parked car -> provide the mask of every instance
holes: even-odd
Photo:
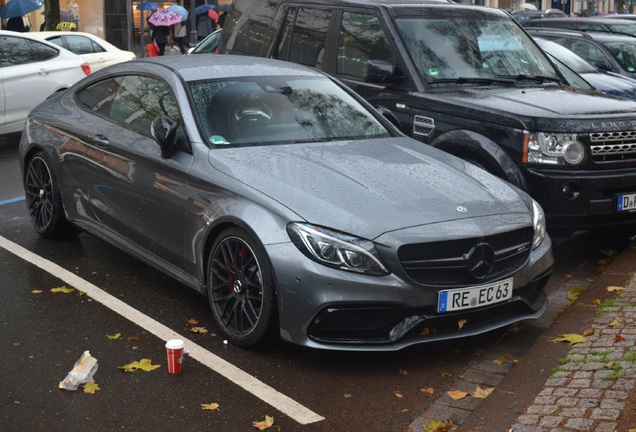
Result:
[[[136,59],[136,55],[132,52],[122,50],[95,35],[89,33],[64,31],[43,31],[41,32],[33,32],[29,35],[37,39],[51,42],[85,58],[94,72],[113,64]]]
[[[520,10],[512,11],[511,15],[516,21],[520,22],[528,20],[544,18],[567,18],[568,16],[566,13],[559,9],[549,9],[544,11],[526,10]]]
[[[302,66],[272,60],[230,56],[167,56],[124,63],[96,73],[64,93],[50,98],[30,113],[19,145],[27,204],[35,229],[43,236],[74,233],[77,228],[102,238],[208,296],[215,321],[226,339],[243,347],[265,342],[271,330],[287,341],[305,346],[343,350],[393,350],[423,342],[474,335],[542,314],[547,304],[543,288],[554,265],[541,207],[525,193],[465,161],[404,136],[360,97],[324,74]]]
[[[28,112],[51,94],[66,89],[90,73],[90,68],[85,59],[57,46],[47,42],[40,42],[30,37],[32,33],[22,33],[0,30],[0,96],[0,135],[22,131]]]
[[[525,27],[530,28],[538,27],[549,28],[554,28],[566,30],[575,30],[589,32],[598,32],[622,34],[632,36],[636,36],[636,23],[630,20],[625,20],[613,18],[601,17],[590,17],[586,18],[565,18],[545,19],[527,20],[520,23]]]
[[[210,34],[194,47],[188,50],[188,54],[205,54],[216,53],[217,48],[221,33],[221,29],[218,29]]]
[[[548,29],[527,29],[531,35],[536,36],[553,41],[569,49],[599,69],[632,78],[636,78],[636,38],[616,34],[563,31]]]
[[[549,40],[543,39],[535,36],[535,40],[543,50],[548,53],[566,79],[569,85],[585,90],[594,89],[610,95],[632,99],[636,99],[636,80],[634,79],[609,72],[602,72],[598,70],[585,60],[573,52],[561,45]]]
[[[464,5],[442,1],[381,0],[370,2],[351,0],[306,0],[301,4],[286,0],[235,0],[225,21],[218,52],[275,58],[305,64],[326,72],[343,81],[395,123],[405,134],[476,164],[530,193],[543,206],[551,233],[562,234],[574,230],[636,223],[636,206],[622,207],[623,197],[636,197],[636,102],[595,94],[586,94],[564,85],[564,78],[532,39],[507,12],[494,8]],[[615,136],[621,136],[625,139],[617,145]]]

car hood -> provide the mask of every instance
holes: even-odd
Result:
[[[581,75],[584,79],[597,89],[605,93],[621,97],[632,99],[636,99],[636,82],[628,78],[627,79],[602,73],[586,73]]]
[[[373,239],[385,232],[444,221],[516,213],[528,214],[527,221],[532,223],[528,205],[513,187],[471,164],[409,138],[391,138],[323,143],[298,144],[226,149],[214,149],[209,152],[209,160],[212,166],[292,210],[301,219],[310,223],[337,229],[369,239]]]
[[[592,130],[603,131],[603,127],[598,124],[598,118],[631,121],[636,110],[636,102],[625,99],[620,99],[604,96],[594,92],[587,92],[559,86],[546,86],[542,87],[475,87],[447,90],[437,93],[436,110],[441,109],[452,115],[473,116],[476,121],[484,122],[484,118],[493,123],[509,122],[515,117],[519,123],[510,126],[536,130],[559,132],[586,131]]]

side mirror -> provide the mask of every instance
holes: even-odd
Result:
[[[363,74],[363,79],[367,82],[381,84],[397,83],[404,79],[404,74],[400,68],[392,64],[392,63],[381,60],[369,60],[364,63]]]
[[[606,71],[612,71],[612,69],[609,64],[606,61],[602,60],[598,60],[600,61],[595,61],[593,62],[594,66],[595,66],[601,70]]]
[[[165,114],[161,114],[154,119],[151,126],[151,131],[152,135],[158,143],[161,149],[162,158],[169,159],[176,153],[176,147],[175,138],[178,124],[175,121]]]

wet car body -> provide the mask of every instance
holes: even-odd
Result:
[[[288,130],[239,139],[215,127],[195,104],[212,93],[216,80],[260,78],[268,90],[286,76],[340,88],[320,72],[274,61],[229,56],[191,57],[146,59],[112,67],[89,78],[66,93],[47,100],[30,114],[20,146],[29,208],[39,233],[50,236],[49,225],[37,223],[43,193],[35,180],[46,165],[61,200],[49,203],[64,208],[60,218],[125,250],[209,297],[215,318],[230,341],[245,347],[263,342],[266,326],[286,341],[311,347],[341,350],[395,350],[417,343],[476,334],[542,315],[546,307],[545,285],[552,269],[551,241],[545,234],[540,208],[524,193],[467,162],[403,136],[358,97],[350,93],[351,100],[366,107],[368,119],[381,134],[377,137],[285,142]],[[179,108],[180,123],[176,148],[167,149],[159,127],[151,126],[155,136],[115,125],[112,120],[76,105],[94,85],[129,73],[160,80],[169,87]],[[246,330],[225,321],[224,310],[239,303],[257,309],[254,325]],[[208,105],[223,119],[232,118],[218,99]],[[440,295],[445,290],[454,304],[439,313]],[[480,295],[471,306],[460,294],[469,288]],[[335,248],[343,259],[334,264],[329,248]],[[489,302],[507,289],[508,300]],[[262,118],[261,114],[248,128],[253,134]],[[258,110],[252,105],[241,111],[252,115]],[[460,318],[468,321],[461,331],[456,327]],[[233,107],[238,96],[226,91]],[[244,254],[252,258],[249,265],[241,265]],[[219,265],[229,254],[232,263]],[[359,268],[360,259],[370,267]],[[318,256],[311,250],[318,243]]]

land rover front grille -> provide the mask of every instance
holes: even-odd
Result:
[[[594,133],[590,134],[591,146],[591,151],[592,157],[595,162],[606,162],[619,161],[636,160],[636,131],[625,131],[621,132],[608,132]]]
[[[521,268],[526,263],[531,251],[531,245],[534,230],[530,227],[514,231],[485,237],[427,243],[410,244],[400,247],[398,251],[398,257],[405,272],[413,281],[426,285],[438,287],[466,286],[498,279],[511,274]],[[491,251],[488,256],[475,260],[471,258],[480,249]],[[484,261],[484,266],[474,264],[480,260]]]

